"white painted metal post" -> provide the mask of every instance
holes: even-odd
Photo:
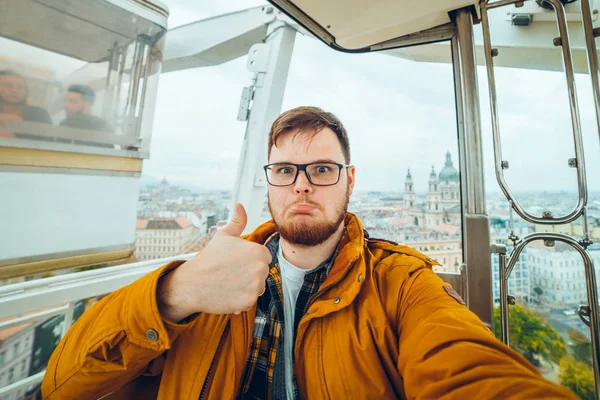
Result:
[[[249,51],[247,65],[248,69],[255,73],[252,99],[245,136],[240,156],[230,216],[234,210],[233,206],[237,201],[244,206],[248,215],[248,222],[244,233],[251,232],[260,223],[265,200],[267,182],[263,168],[267,161],[267,154],[268,132],[272,123],[280,113],[292,54],[296,31],[282,21],[276,20],[269,24],[266,42],[252,46]]]

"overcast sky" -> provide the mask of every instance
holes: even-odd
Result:
[[[432,164],[438,173],[443,166],[446,151],[450,151],[457,168],[457,139],[452,69],[450,64],[421,63],[379,54],[350,55],[333,51],[320,42],[297,34],[282,110],[301,105],[315,105],[333,112],[342,120],[349,132],[353,162],[357,168],[357,188],[373,190],[402,190],[407,168],[411,168],[417,191],[425,191]],[[223,65],[163,74],[160,80],[150,160],[144,163],[144,174],[159,178],[166,176],[171,182],[195,187],[232,189],[245,123],[235,120],[242,88],[249,85],[252,77],[243,57]],[[567,161],[574,153],[564,76],[558,73],[497,68],[504,159],[511,163],[506,177],[513,190],[576,190],[576,170],[567,168]],[[169,24],[173,27],[225,13],[264,4],[260,1],[232,0],[217,2],[189,0],[166,0],[171,12]],[[588,179],[591,190],[600,190],[596,174],[600,166],[600,149],[596,132],[589,75],[577,76],[585,145],[587,149]],[[487,191],[498,191],[493,168],[493,153],[485,71],[480,69],[480,89]],[[450,51],[449,44],[439,51]]]

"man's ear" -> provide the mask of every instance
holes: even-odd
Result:
[[[347,167],[348,183],[348,195],[351,195],[353,192],[353,190],[355,182],[355,166],[349,166],[351,167]]]

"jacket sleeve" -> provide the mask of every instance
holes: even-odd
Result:
[[[444,288],[450,284],[444,283],[422,260],[417,260],[408,268],[391,268],[389,278],[399,282],[396,326],[399,339],[398,369],[404,380],[404,387],[407,399],[578,399],[569,390],[545,380],[527,360],[495,338],[492,332],[482,323],[478,317],[464,306],[456,293]]]
[[[173,324],[161,319],[158,309],[156,297],[156,289],[159,278],[166,272],[180,265],[184,262],[176,260],[107,296],[85,312],[69,330],[57,347],[50,358],[42,384],[43,399],[96,399],[113,392],[143,374],[156,375],[162,373],[163,354],[182,331],[188,328],[190,324]]]

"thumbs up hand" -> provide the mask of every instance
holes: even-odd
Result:
[[[236,314],[249,309],[256,303],[257,299],[264,291],[272,257],[267,247],[239,238],[247,223],[247,217],[244,207],[240,204],[236,204],[235,212],[231,221],[217,232],[203,251],[195,258],[186,262],[160,280],[157,290],[157,299],[162,318],[172,321],[178,321],[196,312],[216,314]]]

